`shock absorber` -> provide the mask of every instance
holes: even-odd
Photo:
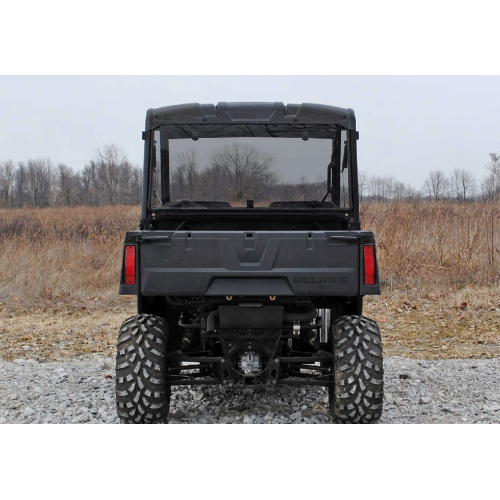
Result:
[[[197,321],[200,325],[201,341],[201,346],[203,352],[207,350],[207,340],[205,336],[207,329],[207,322],[208,316],[211,311],[211,305],[204,305],[199,307],[197,311]],[[213,345],[210,339],[208,343],[210,347]]]
[[[196,335],[198,333],[201,331],[199,325],[201,325],[201,329],[203,329],[202,319],[205,318],[210,311],[210,306],[206,305],[198,308],[197,311],[192,313],[192,322],[190,323],[186,317],[189,313],[185,311],[182,312],[181,323],[185,324],[189,324],[196,325],[196,328],[184,328],[183,334],[181,338],[180,349],[182,351],[186,350],[193,342]],[[205,343],[203,338],[202,343],[202,350],[205,350]]]
[[[192,343],[196,333],[198,329],[190,328],[185,328],[182,335],[181,340],[179,347],[180,351],[185,351]],[[189,323],[185,317],[185,310],[182,313],[182,323]],[[194,319],[193,324],[199,324],[200,320],[199,315]]]

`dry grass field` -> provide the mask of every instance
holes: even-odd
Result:
[[[500,355],[500,205],[436,203],[394,203],[369,205],[362,208],[363,227],[376,232],[379,264],[384,285],[381,297],[368,297],[365,301],[365,314],[377,320],[383,334],[386,354],[425,358],[488,357]],[[120,323],[135,311],[134,297],[121,297],[116,294],[124,231],[138,227],[139,207],[115,206],[0,210],[0,356],[8,360],[25,357],[56,361],[71,356],[98,353],[112,356]]]

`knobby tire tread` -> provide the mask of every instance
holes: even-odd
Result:
[[[158,316],[146,314],[138,314],[126,320],[121,327],[118,340],[116,363],[116,400],[117,412],[122,421],[129,423],[158,423],[167,421],[169,412],[171,389],[167,382],[166,358],[168,338],[168,332],[166,322]]]
[[[334,419],[340,423],[376,423],[380,418],[382,413],[383,397],[383,356],[380,332],[376,323],[367,317],[351,315],[338,318],[332,325],[333,346],[334,360],[335,386],[329,388],[329,395],[330,411]]]

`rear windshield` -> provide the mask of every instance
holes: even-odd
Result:
[[[287,208],[292,207],[320,207],[349,209],[351,205],[349,185],[350,179],[350,163],[347,131],[341,130],[335,131],[333,138],[310,138],[306,134],[301,137],[200,137],[171,138],[157,130],[154,134],[151,158],[152,178],[150,200],[151,208],[176,207],[184,200],[184,205],[193,208],[207,206],[212,203],[212,208],[245,207],[250,203],[257,207]]]

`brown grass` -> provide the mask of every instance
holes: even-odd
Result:
[[[398,203],[390,204],[378,204],[362,207],[361,214],[363,228],[374,231],[377,241],[377,249],[382,281],[392,289],[411,288],[417,287],[422,291],[428,290],[435,291],[450,287],[458,289],[471,284],[480,285],[498,285],[500,276],[500,204],[464,203]]]
[[[500,291],[492,287],[480,287],[470,286],[460,290],[443,290],[440,294],[430,293],[422,294],[415,290],[407,291],[385,289],[382,296],[365,298],[365,314],[376,320],[382,333],[386,354],[423,358],[472,358],[500,356]]]
[[[68,298],[84,300],[98,295],[110,299],[116,298],[118,276],[122,252],[122,243],[126,230],[137,229],[140,213],[139,207],[121,206],[112,207],[86,207],[64,208],[0,210],[0,294],[7,300],[19,300],[28,303],[36,299],[49,300]]]
[[[384,285],[382,297],[367,297],[365,313],[378,321],[384,336],[386,353],[420,357],[480,357],[500,355],[500,292],[498,287],[500,270],[499,239],[499,206],[477,204],[422,204],[396,203],[373,205],[362,208],[363,227],[374,231],[377,238],[379,266]],[[134,298],[117,296],[118,279],[125,231],[137,228],[140,212],[138,207],[116,206],[6,210],[0,210],[0,355],[7,359],[29,356],[44,359],[61,359],[78,354],[98,353],[112,355],[119,323],[136,311]],[[491,239],[492,226],[496,234]]]

